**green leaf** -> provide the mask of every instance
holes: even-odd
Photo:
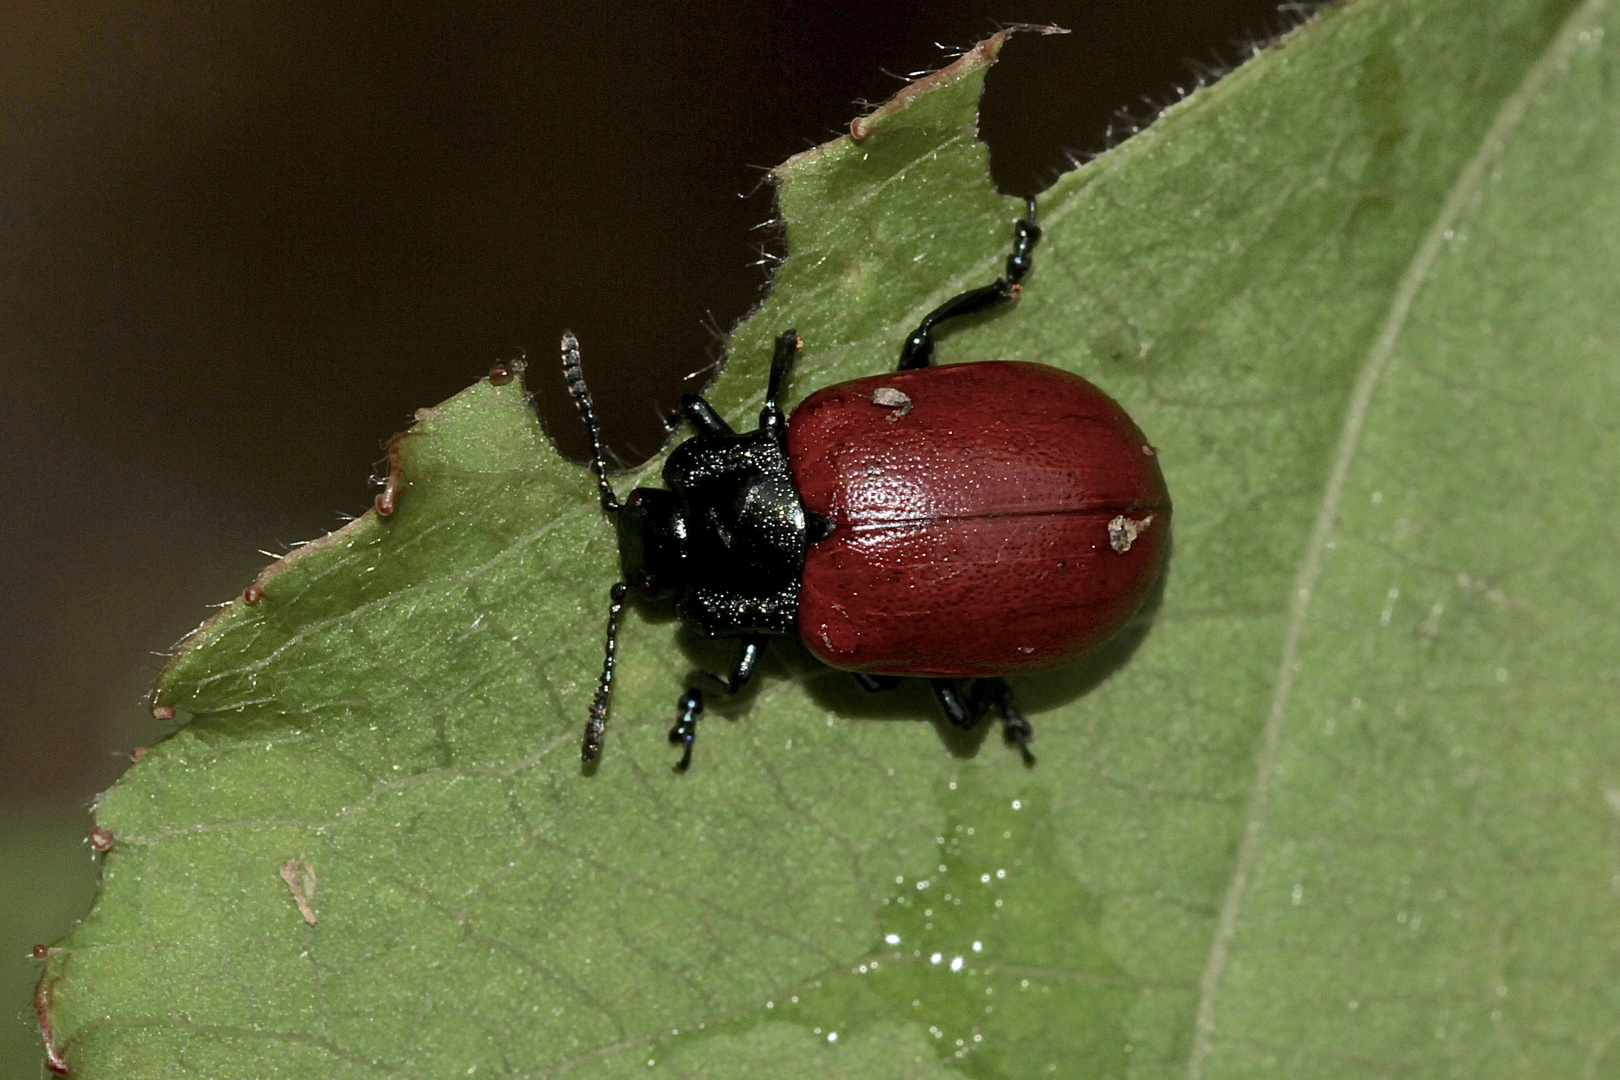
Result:
[[[517,386],[481,383],[423,416],[400,442],[398,511],[364,518],[267,569],[257,603],[236,602],[190,640],[162,677],[154,701],[190,721],[105,796],[98,820],[116,836],[96,910],[51,956],[46,979],[55,1039],[79,1077],[842,1076],[846,1077],[1620,1075],[1620,700],[1620,464],[1613,417],[1620,413],[1620,17],[1605,0],[1357,0],[1317,19],[1044,195],[1038,265],[1019,304],[945,335],[940,360],[1035,359],[1083,373],[1121,400],[1157,444],[1176,505],[1176,553],[1152,622],[1093,663],[1016,684],[1039,734],[1031,770],[996,740],[953,742],[919,691],[870,698],[791,648],[776,649],[756,688],[703,724],[694,771],[676,777],[664,735],[683,673],[727,656],[652,613],[631,613],[619,648],[621,681],[601,771],[581,773],[578,735],[597,669],[615,547],[585,471],[556,457]],[[1018,207],[991,190],[971,118],[993,42],[846,137],[779,169],[790,251],[768,302],[737,332],[713,401],[743,423],[759,405],[771,336],[791,324],[805,340],[793,393],[891,366],[903,333],[933,304],[996,273]]]

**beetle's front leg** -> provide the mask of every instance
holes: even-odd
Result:
[[[674,767],[676,772],[684,772],[690,765],[697,721],[703,710],[703,691],[689,687],[678,700],[677,707],[679,711],[677,720],[669,734],[669,742],[684,746],[683,756]]]
[[[723,679],[703,670],[693,671],[688,677],[688,682],[706,682],[719,691],[728,695],[735,695],[750,681],[767,640],[762,636],[744,638],[741,652],[729,676]],[[685,772],[691,763],[697,723],[704,709],[703,690],[691,685],[677,701],[678,717],[669,734],[669,742],[683,747],[683,755],[674,767],[677,772]]]

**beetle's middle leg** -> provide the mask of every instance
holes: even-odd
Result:
[[[750,636],[743,639],[742,648],[730,674],[723,678],[702,670],[693,671],[688,677],[688,688],[677,701],[678,717],[669,734],[669,742],[683,747],[683,755],[674,768],[678,772],[685,772],[691,763],[697,723],[704,709],[703,690],[689,684],[703,681],[719,692],[729,695],[735,695],[750,681],[768,639],[764,636]]]
[[[1036,203],[1033,197],[1026,199],[1027,215],[1015,223],[1013,252],[1006,261],[1004,274],[990,284],[960,294],[946,302],[927,315],[921,323],[907,338],[903,346],[898,368],[902,371],[929,366],[934,347],[933,331],[942,322],[981,311],[1013,299],[1018,294],[1022,280],[1033,267],[1032,252],[1041,236],[1041,230],[1035,225]]]
[[[1017,746],[1026,764],[1033,766],[1035,759],[1028,745],[1034,734],[1032,726],[1012,701],[1012,691],[1003,679],[996,678],[971,679],[964,696],[961,689],[961,681],[953,679],[930,679],[930,684],[947,719],[955,726],[967,730],[975,729],[992,708],[1000,714],[1005,741]]]

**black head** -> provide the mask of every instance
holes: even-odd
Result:
[[[588,765],[600,755],[612,692],[620,615],[630,588],[655,601],[675,601],[684,622],[710,636],[742,636],[753,642],[763,633],[791,633],[805,546],[805,518],[787,466],[784,417],[776,399],[800,341],[790,329],[778,337],[759,430],[738,436],[707,402],[692,395],[683,400],[683,410],[697,433],[671,453],[663,471],[667,488],[637,488],[621,503],[609,482],[594,405],[584,379],[578,340],[565,333],[561,349],[565,381],[586,425],[601,508],[615,522],[623,580],[612,585],[603,666],[588,714],[581,757]]]
[[[628,584],[649,599],[673,599],[683,591],[687,577],[687,527],[679,497],[672,491],[655,488],[636,488],[620,506],[615,516],[623,577]]]

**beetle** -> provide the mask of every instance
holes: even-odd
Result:
[[[1030,198],[1002,273],[992,283],[957,295],[927,315],[902,345],[897,373],[842,382],[813,393],[787,418],[779,401],[801,340],[791,328],[777,337],[758,429],[737,433],[701,395],[683,396],[681,409],[694,432],[666,458],[662,488],[637,488],[621,503],[608,480],[596,415],[573,334],[562,338],[564,378],[587,428],[602,509],[616,524],[622,579],[611,588],[604,662],[583,734],[582,761],[600,756],[611,697],[620,617],[629,591],[675,608],[685,625],[705,637],[739,639],[739,657],[725,677],[696,670],[688,677],[668,739],[684,750],[675,770],[689,768],[706,686],[733,695],[750,681],[770,637],[796,637],[822,662],[850,672],[869,691],[892,689],[905,676],[927,679],[948,721],[969,730],[995,711],[1007,738],[1031,765],[1033,728],[1016,706],[1004,677],[1062,664],[1099,646],[1130,620],[1160,573],[1167,555],[1171,504],[1155,451],[1122,408],[1088,381],[1047,365],[1002,360],[932,367],[933,334],[940,324],[1016,299],[1041,234]]]

